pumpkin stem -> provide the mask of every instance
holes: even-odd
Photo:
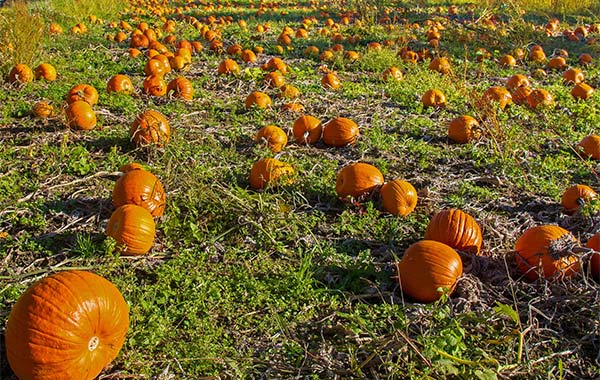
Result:
[[[88,347],[89,351],[94,351],[98,346],[100,341],[98,337],[97,336],[93,336],[88,343]]]

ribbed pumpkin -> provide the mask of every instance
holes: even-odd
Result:
[[[422,240],[411,245],[404,253],[401,260],[397,264],[398,279],[403,293],[420,302],[428,303],[438,300],[442,294],[438,289],[443,288],[448,289],[451,293],[455,286],[457,279],[462,275],[463,269],[461,258],[452,248],[440,242],[429,240]]]
[[[128,306],[120,292],[111,282],[91,272],[74,270],[56,273],[42,279],[31,286],[20,297],[12,308],[6,327],[6,352],[9,363],[16,376],[21,380],[92,380],[117,356],[123,344],[129,325],[129,313]]]
[[[292,177],[295,173],[295,172],[292,166],[286,163],[273,158],[264,158],[255,162],[252,167],[250,173],[250,186],[255,190],[263,189],[268,185],[279,184],[284,179],[291,183],[292,181]]]
[[[42,63],[36,67],[34,71],[36,79],[43,79],[48,81],[52,81],[56,80],[57,76],[57,71],[56,71],[55,67],[50,64],[44,63]]]
[[[403,180],[392,180],[394,181],[387,182],[381,187],[380,192],[382,200],[382,205],[385,210],[393,215],[405,216],[411,213],[417,205],[418,198],[416,190],[411,183]]]
[[[506,87],[508,90],[513,91],[520,87],[530,87],[531,83],[528,78],[524,75],[520,74],[517,74],[513,75],[507,80]]]
[[[154,110],[148,110],[139,114],[134,121],[130,129],[130,136],[133,142],[138,146],[152,145],[163,146],[169,141],[171,134],[169,124],[165,116],[159,112]]]
[[[153,218],[149,211],[145,208],[134,204],[124,204],[116,209],[112,214],[108,222],[106,229],[106,235],[115,239],[119,245],[118,250],[123,255],[142,255],[148,252],[151,248],[154,242],[155,232],[155,223]]]
[[[150,212],[153,217],[159,217],[163,215],[166,203],[166,195],[163,187],[159,179],[153,174],[145,170],[139,166],[125,168],[127,170],[117,181],[113,189],[112,196],[113,205],[117,208],[125,204],[134,204],[145,208]]]
[[[69,127],[76,130],[91,130],[96,126],[97,120],[95,113],[92,108],[91,105],[84,101],[81,100],[70,103],[65,110],[66,120]]]
[[[438,241],[458,250],[468,252],[479,255],[482,243],[482,235],[480,227],[472,216],[458,209],[448,209],[439,212],[432,218],[427,227],[425,234],[425,239]]]
[[[93,86],[86,84],[80,84],[71,88],[68,93],[66,99],[68,103],[72,103],[76,101],[81,100],[86,102],[92,106],[97,104],[99,96],[97,90]]]
[[[600,160],[600,136],[596,135],[589,135],[584,137],[578,145],[578,148],[582,150],[582,154],[595,160]]]
[[[289,70],[287,65],[282,59],[277,57],[272,57],[268,62],[261,66],[261,69],[267,71],[273,71],[277,70],[283,74],[287,74]]]
[[[571,277],[578,273],[580,269],[580,263],[578,257],[569,252],[563,253],[560,246],[562,241],[566,245],[572,244],[577,242],[574,236],[564,229],[558,226],[552,225],[543,225],[530,228],[523,233],[517,241],[515,247],[517,264],[521,272],[528,279],[533,281],[539,278],[543,278],[550,279],[557,276],[564,277]]]
[[[121,74],[117,74],[110,78],[107,84],[107,93],[116,92],[121,92],[126,94],[130,94],[134,92],[134,87],[132,82],[130,78],[126,75]]]
[[[595,280],[600,282],[600,233],[597,233],[588,240],[586,247],[592,249],[597,252],[593,254],[590,260],[590,271],[592,275]]]
[[[533,90],[529,87],[517,87],[516,89],[511,92],[511,95],[514,103],[520,105],[527,105],[528,103],[528,97],[531,93]]]
[[[274,125],[267,125],[259,130],[255,137],[255,141],[260,143],[265,142],[268,147],[275,153],[279,152],[284,148],[288,141],[287,133],[280,128]]]
[[[36,103],[35,103],[33,107],[32,108],[32,114],[37,118],[45,119],[46,118],[53,116],[54,112],[54,107],[49,103],[45,101],[40,101]]]
[[[593,189],[586,185],[578,184],[570,187],[563,193],[561,201],[562,206],[566,209],[567,212],[574,212],[587,202],[597,198],[597,193]]]
[[[280,88],[285,84],[285,80],[284,76],[279,72],[277,71],[274,71],[267,73],[264,78],[264,83],[267,87],[272,88]]]
[[[445,107],[446,103],[446,98],[444,94],[440,90],[436,89],[430,89],[425,92],[422,97],[421,101],[424,107]]]
[[[583,73],[580,69],[576,68],[572,68],[565,71],[562,76],[563,80],[564,83],[572,85],[580,83],[584,81],[585,77]]]
[[[345,166],[338,172],[336,182],[336,192],[339,198],[345,198],[349,196],[356,197],[373,190],[384,183],[384,178],[382,173],[374,166],[366,163],[356,162]]]
[[[448,126],[448,137],[455,142],[461,144],[465,144],[472,140],[480,137],[480,132],[479,125],[478,121],[474,118],[468,115],[464,115],[456,118],[451,121]]]
[[[180,98],[189,101],[193,99],[194,92],[193,87],[191,81],[184,77],[179,77],[170,81],[167,86],[167,93],[176,98]]]
[[[339,147],[354,143],[359,134],[359,127],[353,120],[341,117],[337,117],[326,123],[323,127],[323,140],[327,145]]]
[[[248,109],[254,106],[264,109],[272,106],[272,101],[268,94],[258,91],[253,91],[245,100],[245,107]]]
[[[517,63],[515,58],[511,55],[510,54],[506,54],[500,58],[499,63],[501,66],[506,67],[512,67],[516,66]]]
[[[313,144],[317,142],[321,137],[322,131],[322,124],[320,120],[312,116],[308,115],[303,115],[296,120],[293,125],[293,134],[295,138],[298,143],[309,144]]]
[[[144,79],[143,84],[143,92],[148,95],[160,97],[165,95],[167,91],[167,84],[161,75],[150,75]]]
[[[496,104],[502,111],[507,106],[513,103],[512,99],[512,95],[510,93],[506,88],[498,86],[492,86],[485,91],[483,95],[482,99],[485,103],[489,105]]]
[[[11,70],[8,77],[8,81],[13,84],[21,84],[31,82],[34,78],[34,73],[28,65],[24,64],[16,64]]]

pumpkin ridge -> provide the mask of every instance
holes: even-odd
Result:
[[[52,278],[52,280],[58,283],[68,290],[72,298],[77,301],[75,305],[75,310],[79,311],[83,310],[81,306],[85,306],[89,301],[88,296],[94,293],[94,289],[88,290],[84,293],[87,296],[82,298],[81,295],[73,291],[72,287],[65,284],[63,278]],[[88,281],[79,273],[71,273],[69,274],[78,279],[81,284],[79,284],[78,289],[81,290],[81,285],[88,286]],[[89,324],[89,328],[94,327],[94,324],[89,315],[88,310],[83,308],[84,313],[87,317]]]

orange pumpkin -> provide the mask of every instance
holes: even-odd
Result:
[[[584,155],[589,157],[595,160],[600,160],[600,136],[596,135],[588,135],[582,139],[578,146]]]
[[[439,212],[432,218],[427,227],[425,234],[425,239],[439,241],[455,249],[476,254],[480,253],[481,246],[483,241],[480,227],[472,216],[458,209],[448,209]]]
[[[405,216],[411,213],[416,207],[418,199],[417,192],[411,183],[401,180],[392,180],[394,181],[387,182],[381,187],[380,192],[382,200],[382,205],[385,210],[393,215]]]
[[[28,65],[24,64],[16,64],[11,70],[9,74],[8,79],[9,83],[14,84],[22,84],[30,82],[34,79],[34,73]]]
[[[582,53],[579,57],[579,63],[582,65],[589,65],[593,63],[593,58],[590,54],[586,53]]]
[[[575,84],[582,83],[585,79],[585,77],[583,73],[580,69],[574,68],[570,68],[563,73],[562,77],[565,84]]]
[[[511,92],[511,95],[514,103],[519,105],[523,105],[528,104],[528,97],[533,90],[529,87],[517,87],[516,89]]]
[[[249,49],[244,49],[241,53],[240,57],[242,60],[243,61],[247,63],[252,63],[256,62],[257,58],[256,54],[251,50]]]
[[[436,89],[430,89],[425,92],[422,96],[421,101],[424,107],[446,107],[446,98],[444,94],[440,90]]]
[[[597,233],[591,237],[587,242],[586,247],[592,249],[596,252],[591,256],[590,263],[590,271],[592,276],[595,280],[600,282],[600,233]]]
[[[44,63],[42,63],[35,68],[35,75],[36,79],[44,79],[48,81],[52,81],[56,80],[57,76],[57,72],[55,68],[55,67],[50,64]]]
[[[508,78],[507,82],[506,86],[508,90],[513,91],[520,87],[530,87],[531,83],[528,78],[524,75],[520,74],[515,74]]]
[[[566,253],[562,246],[566,246],[576,244],[578,240],[566,230],[558,226],[552,225],[543,225],[530,228],[523,233],[516,242],[515,249],[516,252],[515,256],[520,271],[528,279],[533,281],[539,278],[551,279],[557,276],[564,277],[571,277],[578,273],[580,269],[580,263],[578,257],[567,251]]]
[[[272,101],[268,94],[258,91],[254,91],[246,98],[245,102],[245,106],[247,109],[251,108],[255,106],[263,109],[272,107]]]
[[[146,110],[138,115],[135,119],[130,129],[130,135],[132,140],[136,146],[144,146],[154,144],[160,147],[165,145],[169,141],[171,133],[168,121],[164,115],[157,111],[153,110]]]
[[[428,66],[430,70],[436,71],[444,75],[450,73],[451,71],[451,66],[447,58],[443,57],[436,57],[430,62],[429,66]]]
[[[321,78],[321,83],[325,88],[330,89],[335,91],[336,90],[340,89],[341,85],[341,82],[339,78],[338,78],[336,74],[329,72],[331,73],[327,73]]]
[[[567,212],[573,212],[579,209],[584,204],[589,201],[597,198],[597,194],[593,189],[586,185],[577,184],[570,187],[563,193],[561,200],[561,205],[565,208]]]
[[[301,95],[300,91],[295,86],[287,84],[288,85],[284,85],[279,88],[280,92],[277,96],[281,98],[294,99],[299,98]]]
[[[512,67],[516,66],[517,63],[515,58],[511,55],[510,54],[506,54],[500,58],[499,63],[501,66],[506,67]]]
[[[129,47],[131,48],[144,49],[148,48],[150,41],[144,34],[138,33],[131,35],[130,43]]]
[[[278,71],[282,74],[284,75],[288,73],[289,69],[287,65],[282,59],[277,57],[272,57],[268,62],[261,66],[261,69],[267,71]]]
[[[286,103],[281,106],[282,110],[290,112],[301,113],[305,111],[305,110],[304,106],[300,103],[293,102],[289,103]]]
[[[238,75],[240,72],[240,68],[238,64],[233,59],[227,58],[220,63],[218,67],[218,74],[221,75]]]
[[[99,96],[97,90],[93,86],[86,84],[80,84],[71,88],[68,93],[66,99],[68,104],[76,101],[81,100],[86,102],[92,106],[97,104]]]
[[[268,185],[278,184],[283,181],[291,184],[292,178],[291,178],[295,173],[293,167],[286,163],[273,158],[264,158],[254,163],[250,172],[250,186],[255,190],[263,189]]]
[[[339,147],[354,143],[359,134],[359,127],[354,121],[347,118],[338,117],[331,120],[324,125],[323,126],[323,133],[322,135],[324,143],[331,146]]]
[[[149,211],[145,208],[134,204],[124,204],[116,209],[112,214],[108,222],[106,229],[106,235],[115,239],[119,245],[118,250],[123,255],[142,255],[148,252],[151,248],[154,242],[155,232],[155,223],[153,218]]]
[[[567,63],[565,58],[561,56],[557,56],[552,58],[548,61],[547,66],[549,69],[556,70],[563,70],[567,67]]]
[[[41,279],[27,289],[19,298],[12,308],[7,322],[5,335],[6,343],[6,354],[10,365],[16,376],[22,380],[33,380],[37,379],[54,380],[72,379],[93,380],[111,362],[116,358],[124,342],[129,325],[129,308],[121,293],[111,282],[91,272],[70,270],[56,273]]]
[[[272,88],[281,88],[285,83],[285,79],[283,75],[277,71],[273,71],[268,73],[267,73],[264,78],[264,83],[267,87]]]
[[[383,174],[374,166],[366,163],[356,162],[345,166],[338,172],[336,182],[336,192],[339,198],[345,198],[349,196],[353,197],[357,197],[361,195],[372,191],[378,186],[383,185],[384,181]]]
[[[317,142],[321,137],[322,133],[322,124],[320,120],[312,116],[308,115],[303,115],[297,119],[294,123],[292,128],[294,137],[298,143],[307,144],[313,144]]]
[[[73,129],[78,130],[91,130],[96,126],[97,120],[96,116],[90,104],[84,101],[80,100],[71,103],[66,107],[65,113],[67,121],[68,126]]]
[[[529,107],[534,109],[541,108],[546,108],[551,107],[554,103],[553,97],[547,90],[541,89],[534,90],[528,95],[527,100]]]
[[[402,71],[396,67],[392,66],[383,71],[382,76],[383,80],[386,81],[391,80],[398,81],[402,80],[403,76]]]
[[[271,151],[275,153],[279,152],[286,146],[288,139],[287,134],[280,128],[274,125],[267,125],[259,130],[255,137],[255,141],[259,142],[259,143],[264,141]]]
[[[478,121],[474,118],[468,115],[464,115],[456,118],[451,121],[448,126],[448,137],[455,142],[460,144],[464,144],[474,139],[479,138],[481,134]]]
[[[538,44],[530,49],[529,58],[530,61],[541,63],[546,61],[546,55],[543,49]]]
[[[35,103],[33,107],[32,108],[32,113],[34,117],[44,119],[50,117],[54,114],[54,108],[52,105],[45,101],[40,101],[36,103]]]
[[[482,98],[484,102],[490,106],[495,103],[502,111],[507,106],[513,103],[512,99],[512,95],[510,93],[506,88],[498,86],[492,86],[485,91]]]
[[[130,94],[134,92],[134,87],[132,82],[130,78],[126,75],[121,74],[117,74],[110,78],[107,84],[107,93],[116,92],[121,92],[126,94]]]
[[[401,260],[397,264],[398,279],[403,293],[420,302],[429,303],[437,300],[444,294],[438,289],[447,289],[450,293],[454,289],[457,279],[462,275],[463,269],[461,258],[452,248],[440,242],[429,240],[422,240],[411,245],[404,253]]]
[[[148,76],[153,75],[160,76],[164,76],[168,72],[167,68],[162,60],[155,58],[159,56],[157,54],[156,56],[148,61],[147,62],[144,68],[144,73]]]
[[[191,81],[184,77],[179,77],[170,81],[167,86],[167,93],[171,95],[176,98],[180,98],[189,101],[193,99],[194,92],[193,87]]]
[[[583,83],[578,83],[571,91],[571,95],[576,99],[580,100],[584,100],[590,98],[593,94],[595,90],[589,85],[586,83],[581,82]]]
[[[167,84],[161,75],[150,75],[144,79],[143,86],[143,92],[148,95],[160,97],[165,95],[167,91]]]
[[[125,204],[134,204],[145,208],[150,212],[153,217],[159,217],[163,215],[166,203],[166,195],[163,187],[159,179],[153,174],[145,170],[140,166],[137,167],[125,168],[125,172],[116,182],[112,192],[112,199],[115,209]]]

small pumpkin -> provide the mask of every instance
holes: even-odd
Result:
[[[266,74],[263,81],[266,86],[270,88],[281,88],[285,83],[285,79],[283,75],[279,72],[277,71],[273,71]]]
[[[590,263],[590,271],[592,276],[596,281],[600,282],[600,233],[597,233],[591,237],[587,242],[586,247],[592,249],[596,252],[591,256]]]
[[[9,74],[8,79],[9,83],[14,84],[22,84],[30,82],[34,79],[34,73],[28,65],[24,64],[16,64],[11,70]]]
[[[162,147],[169,141],[171,134],[169,123],[164,115],[157,111],[153,110],[146,110],[138,115],[135,119],[130,129],[130,136],[135,145],[139,147],[153,144]]]
[[[145,170],[141,166],[135,167],[124,168],[124,173],[116,182],[112,192],[112,199],[113,205],[117,208],[125,204],[134,204],[145,208],[150,212],[153,217],[159,217],[163,215],[166,203],[166,195],[163,187],[159,179],[153,174]]]
[[[33,107],[32,108],[32,113],[34,117],[44,119],[53,116],[54,112],[54,108],[52,105],[45,101],[40,101],[36,103],[35,103]]]
[[[587,185],[578,184],[570,187],[566,189],[562,196],[561,201],[562,206],[566,209],[569,213],[577,211],[580,207],[591,200],[596,199],[597,195],[595,191]]]
[[[449,74],[451,71],[451,67],[450,63],[447,58],[443,57],[435,57],[430,63],[428,67],[431,70],[436,71],[443,75]]]
[[[252,167],[250,173],[250,186],[255,190],[263,189],[268,185],[278,184],[283,182],[292,183],[292,177],[295,173],[295,172],[292,166],[286,163],[273,158],[264,158],[255,162]]]
[[[159,97],[164,96],[167,92],[167,84],[161,75],[150,75],[144,79],[143,86],[143,92],[148,95]]]
[[[547,108],[551,107],[554,103],[553,97],[547,90],[541,89],[535,89],[528,95],[527,100],[529,107],[534,109],[543,108]]]
[[[429,240],[422,240],[411,245],[404,253],[401,260],[397,264],[398,279],[403,293],[420,302],[429,303],[437,300],[444,294],[438,289],[446,289],[451,293],[454,289],[457,279],[462,275],[463,269],[461,258],[452,248],[440,242]]]
[[[480,252],[483,239],[480,227],[472,216],[458,209],[447,209],[439,212],[432,218],[427,227],[425,234],[425,239],[438,241],[458,250],[472,253],[478,255]]]
[[[129,325],[129,307],[118,289],[109,281],[91,272],[74,270],[68,270],[49,275],[29,287],[19,298],[12,308],[7,322],[5,335],[7,359],[15,375],[22,380],[62,380],[67,379],[90,380],[95,379],[102,370],[116,358],[124,342]]]
[[[479,126],[479,122],[474,118],[468,115],[463,115],[454,119],[449,123],[448,128],[448,138],[457,143],[461,144],[465,144],[471,141],[480,137],[481,133]]]
[[[402,71],[396,67],[392,66],[383,71],[382,76],[383,80],[386,81],[391,80],[398,81],[402,80],[403,76]]]
[[[531,93],[533,90],[529,87],[517,87],[515,90],[511,91],[511,95],[514,103],[518,105],[527,105],[528,103],[528,97]]]
[[[339,78],[338,78],[336,74],[329,72],[324,75],[321,80],[321,83],[325,88],[330,89],[335,91],[341,88],[341,82]]]
[[[543,49],[538,44],[530,49],[529,56],[529,60],[535,62],[541,63],[546,61],[546,55]]]
[[[520,271],[529,280],[533,281],[539,278],[551,279],[557,276],[564,277],[571,277],[578,273],[580,269],[580,263],[578,257],[565,250],[563,246],[573,245],[577,243],[576,238],[566,230],[558,226],[552,225],[543,225],[530,228],[523,233],[516,242],[515,249],[515,257]]]
[[[272,107],[272,101],[269,95],[259,91],[255,91],[248,95],[248,96],[245,100],[245,106],[247,109],[251,108],[255,106],[263,109]]]
[[[437,89],[430,89],[425,92],[422,97],[421,101],[424,107],[435,107],[437,108],[446,106],[446,98],[443,92]]]
[[[247,63],[253,63],[257,61],[257,57],[255,53],[251,50],[249,49],[245,49],[241,52],[240,57],[242,60],[243,61]]]
[[[288,141],[288,137],[284,130],[274,125],[267,125],[259,130],[255,137],[255,141],[260,143],[264,141],[269,148],[272,152],[277,153],[281,151],[286,145]]]
[[[293,134],[295,138],[298,143],[307,144],[313,144],[317,142],[321,137],[322,133],[322,124],[320,120],[310,115],[304,115],[295,120],[292,129]]]
[[[582,65],[591,65],[593,62],[593,58],[590,54],[586,53],[582,53],[579,57],[579,63]]]
[[[232,60],[234,59],[227,58],[220,63],[217,70],[219,75],[238,75],[240,72],[240,68],[236,61]]]
[[[292,99],[300,98],[301,94],[297,87],[293,86],[294,85],[286,84],[288,85],[284,85],[279,88],[280,92],[277,96],[281,98]]]
[[[492,86],[485,91],[482,98],[485,104],[492,105],[493,103],[497,104],[498,108],[502,110],[507,106],[513,103],[512,99],[512,95],[510,93],[506,88],[498,86]]]
[[[586,156],[591,158],[595,160],[600,160],[600,136],[596,135],[588,135],[582,139],[578,145],[578,147],[582,152]]]
[[[383,174],[374,166],[366,163],[356,162],[345,166],[338,172],[336,182],[336,192],[339,198],[345,198],[349,196],[353,197],[357,197],[363,194],[371,192],[378,186],[383,185],[384,181]]]
[[[46,63],[42,63],[36,67],[34,72],[35,74],[36,79],[44,79],[48,81],[52,81],[56,80],[57,76],[57,72],[55,68],[55,67],[50,64]]]
[[[341,117],[338,117],[331,120],[324,125],[322,135],[324,143],[330,146],[339,147],[354,143],[359,134],[359,127],[353,120]]]
[[[513,91],[520,87],[530,87],[531,83],[529,79],[525,75],[521,74],[515,74],[510,77],[507,81],[506,86],[508,90]]]
[[[515,58],[511,55],[510,54],[506,54],[502,56],[499,61],[499,64],[504,67],[512,67],[516,66],[517,63]]]
[[[580,100],[584,100],[590,98],[593,94],[595,90],[589,85],[586,83],[581,82],[574,86],[572,90],[571,91],[571,95],[576,99]]]
[[[184,77],[177,77],[169,82],[167,86],[167,93],[171,95],[176,98],[180,98],[189,101],[193,99],[194,92],[193,87],[191,81]]]
[[[154,243],[155,233],[155,223],[153,218],[149,211],[145,208],[134,204],[124,204],[116,209],[112,214],[108,222],[106,229],[106,235],[115,239],[119,245],[118,250],[123,255],[132,256],[142,255],[148,252]]]
[[[282,74],[285,75],[288,73],[289,69],[287,65],[282,59],[277,57],[272,57],[268,62],[261,66],[261,69],[267,71],[278,71]]]
[[[96,126],[97,120],[95,113],[92,108],[91,105],[84,101],[79,100],[69,104],[66,109],[65,112],[67,124],[70,128],[77,130],[91,130]]]
[[[121,74],[117,74],[110,78],[107,84],[107,93],[117,92],[121,92],[125,94],[132,94],[134,90],[133,84],[130,78],[126,75]]]
[[[380,190],[383,208],[393,215],[405,216],[409,214],[415,209],[418,200],[417,191],[411,183],[403,180],[394,180],[384,183]]]
[[[561,56],[557,56],[550,59],[547,64],[548,68],[554,70],[563,70],[567,67],[567,63],[565,58]]]
[[[305,110],[304,106],[300,103],[294,102],[289,102],[291,103],[286,103],[281,106],[282,110],[284,111],[298,113],[303,113]]]
[[[562,76],[563,80],[564,83],[570,85],[581,83],[585,80],[585,77],[583,73],[580,69],[576,68],[570,68],[564,72]]]
[[[78,84],[71,88],[67,94],[66,100],[68,104],[79,100],[86,102],[92,106],[97,104],[99,98],[98,91],[93,86],[86,84]]]

